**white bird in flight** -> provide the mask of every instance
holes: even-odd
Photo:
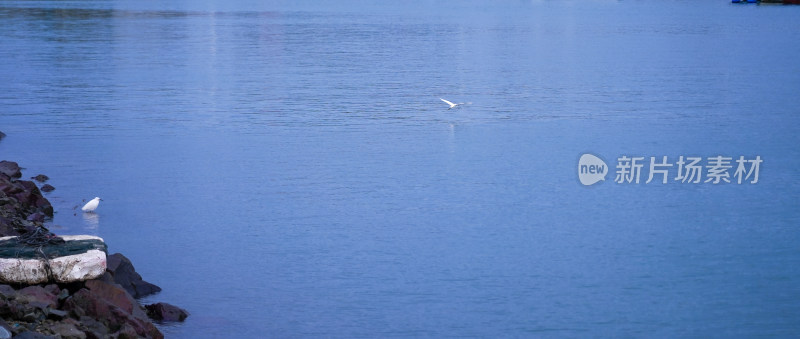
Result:
[[[99,203],[102,199],[98,197],[95,197],[95,198],[86,203],[81,209],[85,212],[94,212],[94,210],[98,207]]]
[[[465,103],[453,103],[449,101],[442,98],[439,99],[446,103],[450,106],[448,109],[452,109],[464,104]]]

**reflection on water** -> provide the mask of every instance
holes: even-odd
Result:
[[[99,214],[95,212],[82,212],[82,214],[84,229],[91,232],[87,234],[93,234],[91,235],[97,234],[96,232],[99,226]]]

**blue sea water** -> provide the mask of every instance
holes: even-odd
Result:
[[[143,277],[164,289],[142,302],[169,302],[191,312],[186,322],[161,326],[168,338],[221,337],[797,337],[800,333],[800,185],[796,179],[800,162],[799,54],[800,6],[735,5],[725,1],[201,1],[111,1],[2,1],[0,9],[0,130],[9,135],[0,142],[0,158],[20,162],[27,176],[45,173],[56,190],[46,195],[58,211],[50,227],[58,234],[97,234],[105,239],[111,251],[128,255]],[[686,183],[676,180],[678,157],[708,157],[731,156],[730,183]],[[597,155],[609,165],[606,180],[586,188],[578,182],[578,158],[585,153]],[[645,157],[640,183],[615,182],[619,157]],[[761,159],[758,183],[737,183],[733,176],[739,156]],[[646,182],[651,156],[671,162],[668,183]],[[104,199],[94,216],[73,208],[96,195]],[[451,111],[439,98],[470,104]]]

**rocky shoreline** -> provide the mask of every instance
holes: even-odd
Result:
[[[130,260],[120,253],[107,255],[107,269],[101,277],[87,281],[68,283],[50,283],[31,285],[0,284],[0,338],[121,338],[161,338],[165,337],[152,321],[164,322],[183,321],[189,314],[184,309],[164,303],[141,306],[135,299],[161,291],[159,287],[143,280],[135,270]],[[45,222],[53,218],[53,207],[33,181],[21,180],[22,174],[18,163],[2,160],[0,164],[0,236],[19,236],[45,227]],[[38,174],[34,179],[40,182],[46,181],[48,177]],[[52,186],[43,184],[43,189],[52,190]],[[0,133],[0,139],[6,135]]]

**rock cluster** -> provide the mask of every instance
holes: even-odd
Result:
[[[48,284],[25,286],[0,285],[0,338],[9,333],[20,338],[163,338],[163,335],[151,320],[164,321],[183,321],[189,314],[183,309],[164,303],[159,303],[143,307],[134,299],[161,291],[159,287],[144,281],[134,268],[130,260],[121,254],[107,255],[107,270],[99,279],[65,284]],[[0,236],[18,236],[43,226],[45,219],[53,217],[53,208],[33,182],[21,180],[21,170],[16,162],[0,161]],[[46,176],[37,176],[37,180],[46,178]]]
[[[142,280],[142,278],[135,270],[130,260],[121,254],[118,253],[107,256],[107,271],[102,279],[113,282],[118,284],[136,299],[147,295],[162,291],[160,287]]]
[[[8,285],[0,285],[0,327],[17,336],[22,335],[26,332],[34,332],[48,336],[67,338],[164,338],[162,334],[148,317],[161,321],[183,321],[189,314],[184,310],[165,303],[158,303],[142,307],[118,282],[136,281],[138,276],[131,267],[131,271],[116,271],[109,269],[103,278],[70,284],[54,284],[12,287]],[[119,253],[112,257],[122,257]]]
[[[42,183],[43,183],[50,179],[49,178],[48,176],[43,174],[40,174],[38,175],[30,178]]]
[[[53,216],[53,208],[49,201],[42,195],[39,189],[33,181],[18,180],[21,176],[21,170],[17,163],[3,160],[0,164],[0,236],[17,236],[32,230],[37,226],[41,226],[45,219]]]

